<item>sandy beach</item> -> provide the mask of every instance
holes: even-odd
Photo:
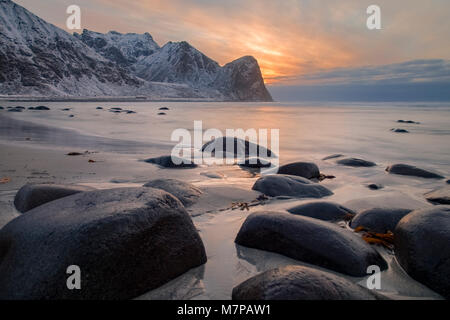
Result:
[[[207,263],[191,270],[158,288],[138,297],[140,299],[230,299],[233,287],[266,270],[291,265],[305,265],[320,270],[328,270],[275,253],[241,246],[233,242],[241,226],[249,214],[263,210],[283,211],[301,204],[320,201],[312,198],[299,199],[292,197],[271,198],[260,202],[254,202],[262,193],[251,189],[260,176],[258,172],[245,170],[237,166],[202,166],[192,169],[167,169],[141,161],[148,158],[169,154],[173,144],[170,140],[170,131],[182,127],[189,128],[189,123],[202,115],[208,127],[281,128],[280,164],[296,161],[310,161],[316,163],[322,172],[337,177],[320,182],[334,194],[326,197],[326,201],[338,203],[355,212],[378,207],[411,209],[430,208],[434,206],[423,197],[425,193],[445,185],[445,180],[439,180],[389,174],[384,170],[388,165],[399,162],[412,164],[438,173],[445,177],[449,177],[448,115],[450,111],[447,106],[389,106],[389,112],[382,106],[309,106],[170,103],[166,116],[157,116],[160,103],[141,103],[126,107],[138,113],[129,115],[119,114],[97,109],[95,103],[74,103],[68,106],[55,102],[45,104],[50,111],[24,111],[16,114],[0,110],[0,128],[1,149],[0,176],[10,181],[0,185],[0,228],[21,214],[14,207],[14,198],[18,190],[27,183],[77,184],[100,189],[139,187],[151,180],[160,179],[176,179],[190,183],[201,190],[202,195],[196,203],[187,209],[205,246],[207,257]],[[379,246],[372,246],[388,262],[388,268],[381,273],[382,283],[381,294],[392,299],[442,299],[440,295],[408,276],[398,264],[392,251]],[[335,152],[376,162],[374,167],[352,167],[337,165],[334,159],[321,160]],[[404,110],[408,110],[408,117],[421,123],[404,125],[411,132],[407,135],[399,135],[390,131],[403,116]],[[248,210],[232,209],[232,202],[257,203]],[[365,277],[344,276],[351,281],[364,286]],[[371,184],[382,185],[381,189],[375,191],[367,187]],[[340,227],[351,230],[348,223],[339,222]],[[80,152],[79,156],[68,156],[69,152]],[[115,103],[114,107],[124,107],[123,103]],[[216,113],[207,115],[213,107]],[[5,107],[18,105],[8,102]],[[285,123],[286,116],[292,120]]]

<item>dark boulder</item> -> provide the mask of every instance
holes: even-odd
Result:
[[[155,164],[165,168],[196,168],[198,164],[192,163],[194,162],[188,159],[182,159],[177,157],[167,156],[160,156],[162,157],[151,158],[143,161],[146,161],[144,162]]]
[[[372,190],[378,190],[384,188],[383,185],[379,184],[371,183],[373,184],[369,184],[367,187]]]
[[[204,144],[201,149],[204,152],[208,152],[213,156],[218,153],[223,155],[224,157],[228,154],[242,159],[252,157],[269,157],[273,154],[271,150],[259,145],[246,140],[241,139],[233,137],[221,137],[212,140]]]
[[[412,211],[411,209],[402,209],[394,208],[396,209],[380,208],[372,208],[361,212],[356,215],[351,222],[350,226],[354,229],[358,227],[363,227],[371,231],[379,233],[386,233],[389,231],[393,232],[396,226],[401,219]]]
[[[333,221],[346,220],[355,215],[355,212],[345,207],[333,202],[319,201],[299,205],[295,207],[288,209],[287,211],[293,214],[298,215],[305,216],[326,221]]]
[[[159,108],[159,110],[169,110],[169,108],[167,107],[163,107]]]
[[[431,192],[425,194],[427,200],[432,203],[435,204],[442,204],[449,205],[450,203],[450,186],[445,186],[443,187],[438,189]]]
[[[375,250],[357,235],[332,223],[311,218],[282,212],[263,211],[254,213],[247,217],[236,238],[235,242],[240,245],[252,248],[274,252],[285,255],[291,258],[316,265],[353,276],[367,276],[367,267],[371,265],[378,265],[382,271],[387,268],[386,262]]]
[[[376,163],[369,161],[361,159],[355,158],[343,158],[345,159],[337,160],[336,163],[338,164],[346,166],[357,167],[371,167],[376,166]]]
[[[386,171],[392,174],[411,176],[426,178],[443,179],[444,177],[436,173],[432,172],[409,165],[405,164],[393,164],[395,165],[387,166]]]
[[[235,300],[374,300],[382,298],[369,290],[351,282],[348,280],[335,274],[303,266],[286,266],[286,267],[269,270],[253,277],[235,287],[232,292],[232,299]]]
[[[393,132],[398,133],[409,133],[409,131],[405,129],[398,128],[394,128],[390,130]]]
[[[42,205],[13,220],[0,231],[0,299],[20,300],[65,299],[87,299],[92,300],[131,299],[157,287],[206,262],[205,249],[192,221],[179,200],[164,191],[158,189],[142,187],[92,191],[77,194]],[[68,290],[66,283],[69,276],[66,272],[69,265],[79,266],[81,273],[81,290]]]
[[[45,184],[26,184],[18,191],[15,197],[14,202],[15,207],[18,211],[23,213],[51,201],[78,193],[83,192],[95,190],[93,188],[84,186],[76,185]]]
[[[409,275],[416,280],[424,284],[441,295],[450,300],[450,207],[438,206],[430,209],[425,209],[413,211],[402,219],[398,224],[394,233],[395,254],[398,262]]]
[[[156,179],[158,180],[153,180],[145,184],[144,187],[150,187],[154,188],[161,189],[173,195],[181,201],[185,206],[189,206],[195,203],[201,195],[203,193],[200,189],[189,183],[174,179]]]
[[[322,160],[327,160],[339,158],[345,156],[342,154],[334,154],[323,158]]]
[[[46,111],[50,110],[50,108],[45,106],[38,106],[36,107],[32,110],[42,111]]]
[[[307,179],[312,179],[321,177],[320,176],[320,172],[318,167],[316,164],[309,162],[294,162],[296,163],[292,163],[284,165],[280,167],[279,166],[278,173],[280,174],[293,175],[303,177]]]
[[[260,192],[268,196],[274,197],[281,196],[288,196],[302,198],[320,198],[331,195],[334,193],[318,183],[314,183],[305,178],[297,176],[285,175],[278,174],[276,175],[269,175],[259,178],[255,183],[252,189]]]

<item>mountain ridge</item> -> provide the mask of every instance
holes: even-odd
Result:
[[[252,57],[243,57],[227,64],[223,67],[186,42],[169,42],[160,47],[148,32],[142,34],[130,33],[124,34],[113,31],[104,34],[84,29],[82,34],[71,34],[47,22],[10,0],[0,0],[0,95],[58,96],[143,96],[153,99],[173,98],[194,99],[210,99],[220,101],[240,100],[245,101],[273,101],[265,86],[257,61]]]

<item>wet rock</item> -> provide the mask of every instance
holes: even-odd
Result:
[[[318,201],[299,205],[295,207],[286,210],[292,214],[304,216],[326,221],[333,221],[346,220],[357,213],[336,203],[323,201]]]
[[[450,300],[450,208],[445,206],[438,206],[430,209],[425,209],[413,211],[402,219],[398,224],[394,233],[395,254],[398,262],[409,275],[416,280],[424,284],[441,295]]]
[[[4,110],[4,107],[0,106],[0,110]]]
[[[387,166],[386,171],[392,174],[411,176],[426,178],[443,179],[444,177],[436,173],[432,172],[409,165],[405,164],[393,164],[395,165]]]
[[[62,109],[62,111],[69,111],[72,109],[70,108],[66,108]]]
[[[320,172],[318,167],[316,164],[309,162],[294,162],[296,163],[292,163],[284,165],[280,167],[279,166],[278,173],[280,174],[293,175],[303,177],[307,179],[312,179],[321,177],[320,176]]]
[[[111,110],[118,111],[122,111],[122,108],[116,107],[112,108],[109,109]]]
[[[420,124],[420,122],[416,122],[411,120],[397,120],[398,123],[414,124]]]
[[[155,164],[165,168],[195,168],[198,166],[190,160],[188,159],[182,159],[177,157],[167,156],[160,156],[162,157],[151,158],[143,161],[146,161],[144,162]]]
[[[400,209],[396,208],[392,209],[384,208],[374,208],[365,210],[357,214],[353,219],[350,224],[351,228],[363,227],[371,231],[379,233],[386,233],[389,231],[393,232],[396,226],[401,219],[412,211],[411,209]]]
[[[355,158],[343,158],[345,159],[337,160],[336,163],[338,164],[346,166],[357,167],[371,167],[376,166],[376,163],[369,161],[361,159]]]
[[[75,116],[73,115],[69,115],[69,118],[73,118]]]
[[[166,113],[162,112],[161,112],[156,115],[166,115]]]
[[[384,188],[383,185],[379,184],[372,183],[374,184],[369,184],[367,187],[372,190],[379,190]]]
[[[84,186],[76,185],[45,184],[26,184],[18,191],[15,197],[14,202],[15,207],[18,211],[23,213],[51,201],[78,193],[83,192],[95,190],[93,188]]]
[[[450,179],[445,182],[448,184],[450,184]]]
[[[376,251],[355,234],[332,223],[312,218],[280,212],[263,211],[265,212],[256,212],[247,217],[238,234],[235,241],[238,245],[279,253],[295,259],[354,276],[365,276],[369,265],[378,265],[382,270],[387,268],[387,264]]]
[[[14,108],[10,108],[9,107],[8,112],[21,112],[24,110],[22,109]]]
[[[203,193],[200,189],[189,183],[174,179],[156,179],[158,180],[153,180],[145,184],[144,187],[150,187],[154,188],[161,189],[173,195],[181,201],[185,206],[189,206],[195,203],[201,195]]]
[[[103,107],[97,107],[96,110],[103,110]]]
[[[348,280],[335,274],[303,266],[287,266],[280,268],[272,269],[257,275],[240,284],[233,289],[232,296],[232,300],[371,300],[380,299],[381,297],[369,290],[351,282]]]
[[[10,222],[0,232],[0,299],[25,299],[30,300],[53,299],[89,299],[93,300],[130,299],[156,288],[207,261],[203,244],[190,218],[180,201],[163,190],[142,187],[92,191],[74,195],[54,201],[34,209]],[[81,271],[81,290],[68,290],[66,284],[68,276],[66,272],[69,265],[78,265]]]
[[[34,110],[41,111],[47,111],[51,109],[45,106],[38,106],[34,108]]]
[[[442,204],[449,205],[450,203],[450,186],[445,186],[443,187],[435,190],[431,192],[425,194],[427,200],[432,203],[435,204]]]
[[[211,153],[211,155],[222,154],[225,156],[228,154],[242,159],[252,157],[268,157],[272,156],[272,151],[262,146],[253,143],[247,140],[243,140],[238,138],[228,137],[221,137],[212,140],[208,142],[203,145],[201,150],[204,152]]]
[[[268,196],[274,197],[279,196],[288,196],[302,198],[320,198],[334,194],[330,190],[320,184],[314,183],[305,178],[297,176],[285,175],[278,174],[276,175],[269,175],[259,178],[255,183],[252,189],[260,192]]]
[[[345,156],[342,154],[334,154],[323,158],[322,160],[327,160],[339,158]]]
[[[168,110],[170,109],[166,107],[163,107],[159,108],[159,110]]]
[[[271,162],[262,158],[253,157],[251,158],[246,158],[245,160],[237,162],[240,167],[251,168],[266,168],[271,166]]]
[[[394,128],[390,130],[393,132],[398,133],[409,133],[409,131],[405,129],[398,128]]]
[[[136,112],[131,110],[125,110],[123,111],[127,114],[136,114]]]

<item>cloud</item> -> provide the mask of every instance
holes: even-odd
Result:
[[[319,84],[377,84],[375,83],[390,84],[421,83],[432,82],[450,82],[450,60],[436,59],[422,60],[414,60],[401,63],[378,66],[369,66],[354,68],[339,68],[293,77],[279,78],[279,84],[301,84],[306,85]]]

